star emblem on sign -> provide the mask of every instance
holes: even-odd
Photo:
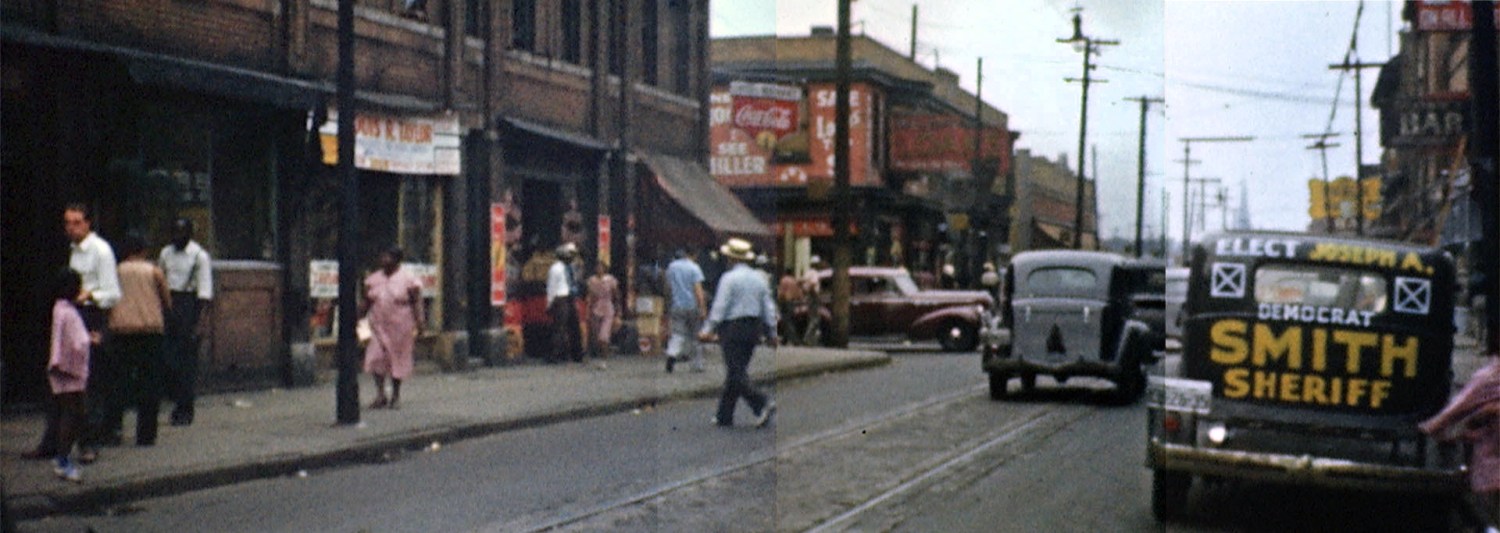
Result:
[[[1429,314],[1432,293],[1430,280],[1419,278],[1395,277],[1395,288],[1394,311],[1412,314]]]
[[[1211,286],[1211,296],[1221,298],[1242,298],[1245,293],[1245,265],[1236,263],[1214,263],[1212,267]]]

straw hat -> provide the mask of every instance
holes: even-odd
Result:
[[[577,254],[578,250],[575,244],[569,242],[558,246],[555,250],[556,255],[563,258],[571,258]]]
[[[732,259],[749,262],[754,260],[756,255],[750,242],[737,238],[731,238],[725,244],[721,246],[719,250],[721,254]]]

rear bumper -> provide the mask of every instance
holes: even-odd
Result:
[[[1081,359],[1059,362],[1031,361],[1020,358],[1001,358],[997,357],[985,360],[983,368],[986,372],[997,372],[1011,375],[1028,374],[1083,376],[1114,378],[1123,374],[1120,363]]]
[[[1461,465],[1450,469],[1436,469],[1367,463],[1302,455],[1292,455],[1206,448],[1164,442],[1154,437],[1149,444],[1148,465],[1154,469],[1230,478],[1313,486],[1439,494],[1461,492],[1465,486],[1465,470]]]

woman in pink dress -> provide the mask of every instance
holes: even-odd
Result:
[[[587,298],[589,342],[589,348],[596,358],[607,358],[610,350],[610,339],[614,331],[618,310],[616,303],[619,298],[619,284],[616,278],[608,273],[606,263],[602,261],[596,263],[596,273],[587,280]]]
[[[1500,356],[1491,355],[1491,361],[1478,369],[1442,411],[1420,425],[1421,430],[1442,440],[1464,440],[1472,443],[1469,461],[1469,478],[1471,489],[1483,502],[1492,524],[1500,522]]]
[[[402,269],[403,250],[393,247],[380,255],[381,269],[368,276],[364,282],[365,305],[371,333],[365,352],[364,370],[372,375],[376,386],[376,397],[369,408],[398,408],[402,381],[412,374],[414,342],[424,324],[420,282],[416,276]],[[388,399],[385,390],[385,379],[388,375],[392,379],[391,393]]]

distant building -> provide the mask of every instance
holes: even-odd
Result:
[[[1015,161],[1015,175],[1017,186],[1017,207],[1010,237],[1013,251],[1073,248],[1077,212],[1075,202],[1078,179],[1065,156],[1059,156],[1055,161],[1032,155],[1030,149],[1017,150]],[[1095,205],[1095,181],[1086,179],[1084,187],[1084,208],[1082,241],[1084,249],[1097,249],[1099,244],[1096,212],[1090,208]]]

